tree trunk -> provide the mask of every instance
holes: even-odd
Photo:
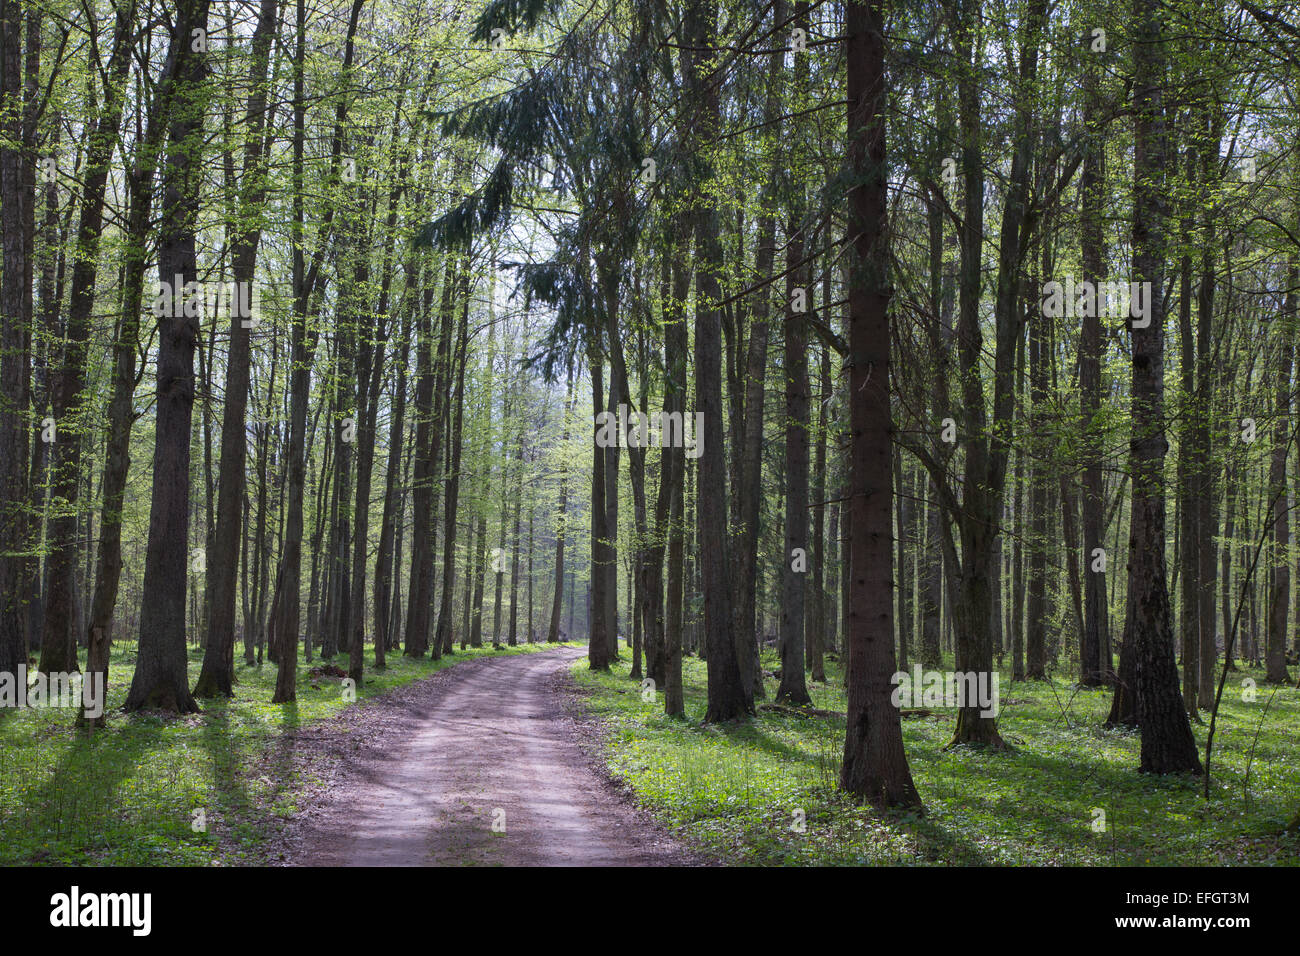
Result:
[[[233,696],[233,657],[239,545],[242,537],[242,507],[246,483],[247,405],[251,366],[251,330],[259,319],[244,308],[232,308],[223,421],[215,532],[207,554],[207,591],[208,613],[204,661],[193,693],[197,698]],[[251,43],[250,88],[245,117],[247,133],[238,206],[230,227],[235,234],[231,253],[234,288],[233,303],[251,306],[251,295],[261,234],[260,215],[266,196],[263,130],[266,122],[268,64],[272,38],[278,19],[278,0],[261,0],[258,17]]]
[[[1162,471],[1167,445],[1164,435],[1163,404],[1165,234],[1167,214],[1163,183],[1167,161],[1163,95],[1166,68],[1157,0],[1134,0],[1135,40],[1135,114],[1133,261],[1136,282],[1149,282],[1148,315],[1134,322],[1132,333],[1133,366],[1131,387],[1133,430],[1130,448],[1132,485],[1129,569],[1130,619],[1126,643],[1134,643],[1134,673],[1141,744],[1140,770],[1153,773],[1200,772],[1200,763],[1178,682],[1165,571],[1165,506]]]
[[[1047,395],[1046,318],[1040,313],[1032,315],[1029,322],[1028,339],[1031,416],[1030,422],[1031,446],[1036,450],[1030,465],[1030,483],[1027,550],[1028,556],[1027,609],[1025,641],[1026,680],[1046,680],[1045,638],[1046,632],[1047,513],[1049,498],[1049,478],[1048,443],[1044,440],[1047,427]]]
[[[593,422],[593,466],[592,473],[590,589],[588,656],[590,670],[608,670],[611,659],[605,614],[607,577],[603,568],[608,560],[608,542],[605,469],[606,461],[605,449],[594,439],[599,429]],[[592,408],[597,414],[605,407],[603,385],[603,360],[597,335],[589,344],[588,353],[590,374],[592,385]]]
[[[695,208],[696,272],[695,355],[695,394],[703,417],[698,464],[700,487],[710,489],[696,500],[703,594],[708,674],[708,704],[704,722],[714,724],[753,713],[752,697],[746,690],[737,656],[732,613],[732,584],[727,532],[726,466],[721,391],[721,337],[719,304],[722,298],[718,277],[724,269],[716,206],[697,195]],[[710,144],[719,126],[720,107],[717,85],[705,79],[701,53],[686,56],[685,87],[696,110],[696,133],[701,143]],[[712,50],[716,8],[712,0],[689,0],[682,23],[688,46],[695,51]],[[706,153],[697,158],[701,182],[712,180],[712,164]]]
[[[449,255],[444,270],[437,357],[432,354],[432,331],[429,318],[434,292],[431,284],[425,290],[425,308],[421,317],[420,351],[414,408],[416,425],[413,487],[412,559],[404,650],[405,656],[422,657],[428,649],[434,573],[434,551],[436,530],[433,523],[433,514],[436,480],[435,469],[439,468],[441,424],[435,413],[434,397],[442,380],[450,332],[448,316],[451,309],[454,263]]]
[[[137,665],[125,706],[127,711],[153,708],[188,714],[199,710],[189,690],[186,641],[186,600],[190,567],[189,524],[191,421],[195,390],[193,359],[199,328],[195,299],[185,291],[197,278],[195,236],[197,225],[204,109],[208,94],[206,52],[193,50],[192,31],[207,29],[208,0],[179,0],[176,29],[170,40],[177,54],[175,104],[169,125],[169,147],[162,185],[163,200],[158,251],[160,283],[171,285],[171,294],[161,304],[171,315],[159,318],[155,447],[153,459],[153,484],[141,608]]]
[[[802,292],[806,303],[808,271],[798,265],[803,256],[804,238],[802,231],[794,231],[787,244],[787,293],[784,336],[785,416],[785,546],[782,558],[782,597],[780,642],[781,674],[776,701],[797,705],[812,705],[806,686],[804,666],[805,589],[808,556],[809,426],[809,385],[806,324],[803,315],[795,311],[793,301],[796,289]]]
[[[764,693],[755,652],[761,637],[756,625],[759,520],[760,516],[765,393],[768,363],[770,291],[765,287],[758,292],[753,304],[744,375],[743,402],[739,472],[735,495],[738,531],[735,536],[734,577],[739,586],[734,612],[742,681],[750,697]],[[772,275],[775,257],[776,218],[766,202],[757,223],[755,254],[755,275],[765,278]],[[776,43],[769,57],[764,122],[771,126],[780,115],[783,80],[785,72],[785,50]],[[783,150],[778,136],[771,143],[772,167],[762,193],[771,203],[781,188]],[[773,23],[782,24],[787,20],[788,2],[776,0],[773,9]]]
[[[845,42],[848,82],[848,167],[856,185],[849,198],[849,235],[852,239],[848,313],[850,418],[852,430],[849,511],[854,582],[847,638],[848,668],[847,727],[840,788],[877,807],[923,808],[910,773],[903,744],[900,714],[891,701],[894,670],[892,559],[892,427],[890,403],[889,250],[886,175],[885,113],[888,93],[884,73],[884,18],[880,2],[850,2],[846,8]]]
[[[294,235],[293,254],[293,277],[292,362],[286,492],[287,510],[283,542],[268,631],[268,643],[278,651],[277,681],[272,703],[287,703],[296,700],[300,604],[301,550],[303,530],[302,500],[305,484],[306,421],[310,394],[310,375],[318,334],[311,322],[313,307],[324,286],[319,273],[327,249],[336,206],[327,199],[320,226],[317,247],[308,268],[301,243],[305,221],[304,186],[305,115],[304,74],[306,31],[306,0],[297,0],[294,61],[294,133],[292,170]],[[337,104],[331,146],[330,186],[337,190],[340,178],[343,129],[347,114],[347,98],[341,98]],[[364,0],[352,0],[342,62],[343,86],[346,90],[354,53],[354,38]]]
[[[384,502],[374,581],[375,663],[377,670],[386,667],[386,651],[394,635],[391,629],[393,587],[401,557],[395,548],[401,491],[398,486],[402,466],[406,400],[407,364],[409,353],[411,316],[415,307],[415,298],[408,293],[408,302],[402,309],[401,326],[396,354],[396,380],[393,393],[389,434],[389,450],[385,478]],[[414,261],[408,263],[407,276],[414,276]]]
[[[103,110],[87,130],[87,149],[69,303],[62,355],[62,367],[54,379],[51,414],[57,427],[50,467],[54,513],[46,532],[47,561],[40,670],[48,674],[79,671],[76,642],[78,630],[73,627],[78,496],[81,479],[82,430],[67,417],[85,403],[88,345],[91,329],[106,187],[123,111],[124,86],[130,65],[136,11],[134,2],[120,10],[114,29],[112,50],[106,71]],[[107,653],[95,662],[106,676]],[[94,109],[93,88],[89,109]],[[138,327],[138,316],[131,319]]]
[[[1086,568],[1084,580],[1084,627],[1081,644],[1080,684],[1087,687],[1101,686],[1112,663],[1103,660],[1102,648],[1108,645],[1109,618],[1106,596],[1106,571],[1098,559],[1104,557],[1104,509],[1102,468],[1103,438],[1098,420],[1101,407],[1102,318],[1094,308],[1082,317],[1078,353],[1081,421],[1084,454],[1082,492],[1083,560]],[[1104,214],[1104,139],[1098,125],[1101,106],[1098,91],[1098,68],[1094,57],[1085,58],[1084,79],[1084,126],[1086,134],[1080,181],[1080,232],[1082,280],[1096,284],[1105,277]],[[1091,31],[1085,31],[1084,44],[1092,43]]]
[[[468,361],[468,318],[470,302],[469,261],[465,261],[460,287],[461,300],[460,319],[454,360],[456,372],[456,380],[451,400],[454,409],[450,440],[450,458],[444,504],[444,538],[442,590],[434,642],[435,654],[451,653],[453,649],[452,599],[455,585],[455,555],[462,446],[465,368]]]
[[[814,457],[812,498],[813,502],[813,522],[812,541],[813,599],[807,639],[807,661],[812,681],[824,683],[826,679],[824,667],[827,621],[825,514],[828,415],[831,396],[830,350],[824,347],[819,352],[818,426]],[[827,305],[829,305],[829,280],[827,286]]]
[[[685,448],[671,446],[663,451],[661,482],[666,482],[668,508],[666,528],[667,540],[666,588],[663,609],[664,650],[663,673],[665,712],[668,717],[684,718],[684,700],[682,662],[683,645],[684,549],[684,494],[686,466]],[[672,289],[664,331],[665,373],[665,411],[684,415],[687,386],[688,335],[685,306],[691,276],[683,255],[673,259]]]
[[[1272,450],[1269,474],[1269,499],[1273,502],[1272,583],[1265,656],[1266,682],[1272,684],[1289,684],[1291,680],[1286,665],[1290,589],[1289,524],[1290,509],[1287,482],[1287,462],[1290,445],[1291,384],[1297,304],[1296,288],[1300,283],[1300,270],[1293,266],[1288,270],[1288,284],[1280,324],[1280,337],[1275,368],[1275,385],[1276,393]]]
[[[28,401],[28,351],[25,301],[27,296],[28,248],[24,234],[26,192],[23,187],[24,176],[21,47],[22,4],[14,0],[3,3],[3,29],[0,34],[0,113],[4,136],[0,148],[0,195],[4,196],[0,214],[3,254],[3,271],[0,275],[0,484],[0,540],[7,544],[0,552],[0,673],[17,674],[27,663],[27,598],[24,588],[26,558],[15,544],[27,541],[27,467],[29,454]]]
[[[555,527],[556,550],[555,555],[554,590],[547,639],[547,643],[557,643],[559,638],[564,589],[564,555],[567,532],[568,469],[561,472]],[[567,447],[570,439],[570,419],[575,401],[574,382],[574,365],[570,362],[567,379],[566,398],[563,406],[564,416],[562,430],[561,447]]]

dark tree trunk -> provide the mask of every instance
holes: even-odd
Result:
[[[268,480],[272,454],[281,462],[278,426],[272,427],[269,422],[260,428],[257,474],[258,487],[256,524],[253,538],[255,553],[254,595],[252,599],[252,615],[246,615],[244,639],[245,664],[251,666],[255,663],[254,646],[261,645],[266,626],[266,603],[271,556],[266,548],[269,493]],[[276,379],[278,348],[273,348],[271,370],[267,387],[265,414],[268,419],[277,402]],[[271,439],[272,432],[278,440],[272,446]],[[277,487],[283,487],[283,480],[277,480]],[[280,463],[275,468],[280,471]]]
[[[1095,308],[1081,318],[1078,363],[1083,444],[1082,516],[1084,576],[1084,625],[1081,643],[1080,684],[1087,687],[1100,687],[1112,665],[1103,659],[1102,648],[1108,645],[1109,620],[1106,593],[1106,572],[1099,560],[1104,557],[1104,509],[1102,467],[1103,439],[1098,418],[1101,407],[1101,366],[1102,344],[1101,317]],[[1098,92],[1098,69],[1095,58],[1086,58],[1084,76],[1084,125],[1086,133],[1080,183],[1080,232],[1082,280],[1096,284],[1105,277],[1104,216],[1104,138],[1097,125],[1101,108]],[[1091,31],[1085,31],[1084,44],[1091,44]]]
[[[472,604],[472,614],[469,643],[471,647],[477,648],[482,646],[482,606],[484,594],[484,584],[487,531],[486,515],[480,513],[477,526],[477,548],[475,560],[474,586]]]
[[[753,713],[752,697],[746,690],[738,661],[731,607],[733,596],[728,542],[725,450],[721,389],[720,283],[723,261],[716,207],[697,195],[695,213],[696,262],[695,369],[696,400],[703,415],[702,432],[695,440],[704,444],[699,456],[699,486],[710,491],[697,497],[697,508],[708,670],[708,701],[705,723],[722,722]],[[706,79],[701,54],[686,56],[685,86],[696,109],[696,132],[701,142],[709,143],[719,127],[719,93],[716,84]],[[711,0],[689,0],[682,23],[687,43],[694,51],[712,50],[714,40],[712,33],[717,10]],[[712,180],[711,163],[703,153],[696,160],[701,182]]]
[[[1136,282],[1149,282],[1149,315],[1134,322],[1132,333],[1133,365],[1131,390],[1133,424],[1130,457],[1133,482],[1129,564],[1130,620],[1125,644],[1133,643],[1138,722],[1141,733],[1141,771],[1157,773],[1188,771],[1200,773],[1200,763],[1178,682],[1165,569],[1165,506],[1162,471],[1167,445],[1164,434],[1163,401],[1165,243],[1167,223],[1164,188],[1166,155],[1163,85],[1166,80],[1162,32],[1157,0],[1135,0],[1135,124],[1133,261]]]
[[[566,470],[561,473],[555,527],[556,550],[555,555],[554,588],[547,639],[547,643],[558,643],[564,591],[564,557],[567,529],[568,474]],[[561,445],[567,447],[570,436],[570,419],[575,401],[574,385],[574,367],[571,361],[568,371]]]
[[[27,597],[22,586],[26,575],[26,557],[12,543],[27,541],[27,467],[29,454],[26,310],[28,261],[24,229],[25,216],[24,163],[22,144],[23,96],[21,62],[22,3],[6,0],[1,10],[4,29],[0,33],[0,114],[4,135],[0,153],[0,180],[3,271],[0,275],[0,485],[0,541],[8,543],[0,552],[0,673],[16,674],[27,662]]]
[[[734,609],[741,674],[748,695],[762,695],[763,689],[755,650],[761,637],[756,622],[759,520],[760,516],[765,393],[768,363],[770,296],[766,287],[754,298],[744,371],[742,420],[736,423],[739,441],[739,479],[735,484],[735,503],[738,530],[735,536],[734,575],[739,587]],[[775,258],[775,216],[766,203],[757,223],[755,254],[755,275],[765,278],[772,275]],[[780,115],[786,51],[776,43],[768,61],[767,93],[764,110],[764,122],[771,125]],[[772,143],[772,168],[762,193],[771,201],[781,188],[782,148],[779,140]],[[776,0],[773,9],[774,23],[782,24],[787,20],[788,2]]]
[[[1196,428],[1193,437],[1201,456],[1195,478],[1198,539],[1197,559],[1201,626],[1200,638],[1199,699],[1203,707],[1214,697],[1214,676],[1217,659],[1215,600],[1216,533],[1219,521],[1217,509],[1217,463],[1213,454],[1212,419],[1215,399],[1219,391],[1221,352],[1212,342],[1215,292],[1215,204],[1207,200],[1203,206],[1205,220],[1198,296]],[[1222,135],[1222,120],[1202,117],[1206,138],[1199,148],[1203,196],[1216,185],[1219,177],[1219,148]],[[1228,631],[1224,630],[1225,649]]]
[[[1048,473],[1051,467],[1045,435],[1047,428],[1047,387],[1046,324],[1048,320],[1039,312],[1032,315],[1029,322],[1028,339],[1031,415],[1030,424],[1031,444],[1036,451],[1030,464],[1030,483],[1027,550],[1028,554],[1027,609],[1025,642],[1026,680],[1046,680],[1046,657],[1045,652],[1047,595],[1047,525],[1050,477]]]
[[[408,295],[408,302],[403,308],[397,351],[396,372],[389,433],[389,451],[385,476],[384,501],[374,583],[375,661],[377,670],[386,667],[386,652],[394,636],[392,632],[393,586],[401,556],[395,549],[401,492],[398,485],[402,468],[407,373],[410,339],[410,320],[415,307],[415,297]],[[407,277],[414,276],[414,261],[408,262]]]
[[[929,301],[934,326],[929,337],[932,375],[929,409],[931,425],[940,423],[948,416],[952,313],[954,304],[955,284],[952,267],[944,264],[943,209],[934,196],[927,194],[928,251],[930,268]],[[926,493],[925,510],[926,547],[921,556],[919,599],[921,622],[921,662],[926,670],[938,669],[941,662],[941,638],[944,546],[942,540],[949,532],[938,497],[934,476],[930,476],[921,486]],[[946,461],[952,450],[941,444],[934,449]]]
[[[606,460],[605,451],[594,438],[599,429],[593,422],[593,466],[592,473],[590,582],[591,600],[588,611],[589,643],[588,655],[590,669],[595,670],[608,670],[611,659],[605,614],[607,578],[604,568],[609,558],[607,521],[605,468]],[[598,412],[605,408],[603,382],[603,358],[597,337],[589,344],[589,366],[592,385],[593,411]]]
[[[356,416],[357,472],[354,510],[351,594],[349,600],[349,677],[360,688],[364,677],[365,593],[371,489],[385,351],[392,324],[388,311],[392,271],[392,248],[391,241],[383,261],[379,301],[373,313],[369,312],[368,291],[370,275],[368,256],[361,250],[354,276],[352,309],[358,325],[355,372],[357,405]],[[398,161],[399,170],[397,180],[388,197],[388,213],[385,226],[388,236],[395,235],[399,202],[406,179],[406,164],[404,158]],[[376,665],[383,661],[383,637],[375,633]],[[393,129],[394,142],[398,141],[396,120]]]
[[[462,435],[465,367],[468,361],[468,318],[470,301],[469,264],[468,259],[465,263],[460,285],[461,301],[460,317],[455,358],[456,381],[451,399],[453,409],[450,442],[450,458],[444,502],[444,538],[442,590],[434,644],[437,653],[451,653],[453,649],[452,599],[455,585],[455,553],[462,446]]]
[[[477,538],[475,533],[476,527],[472,514],[466,522],[468,538],[466,542],[465,557],[464,590],[462,600],[462,622],[460,641],[460,650],[464,651],[469,647],[471,618],[471,608],[474,584],[476,578],[474,560],[474,550]]]
[[[518,591],[520,572],[521,514],[525,465],[524,438],[522,430],[517,438],[518,458],[513,507],[511,550],[510,612],[507,645],[512,647],[518,645],[518,624],[519,598]]]
[[[189,690],[186,641],[186,601],[191,557],[188,553],[191,427],[195,388],[193,360],[199,325],[192,298],[188,300],[184,289],[197,279],[195,236],[198,212],[204,113],[207,97],[206,53],[193,49],[192,31],[207,28],[208,0],[181,0],[172,45],[177,52],[176,83],[168,136],[170,145],[162,182],[163,200],[158,252],[160,282],[171,286],[171,296],[163,305],[171,315],[159,318],[155,447],[153,459],[153,485],[142,595],[137,665],[126,703],[128,712],[150,707],[183,714],[199,710]]]
[[[914,510],[911,492],[903,466],[901,449],[896,449],[893,462],[894,482],[897,490],[896,495],[897,546],[895,558],[896,566],[898,619],[896,623],[897,639],[897,661],[899,670],[908,670],[913,638],[912,579],[909,568],[911,557],[915,552],[912,530]]]
[[[684,717],[684,700],[682,666],[683,638],[684,554],[684,491],[686,466],[684,447],[664,449],[662,482],[668,482],[668,495],[666,589],[663,612],[665,712],[670,717]],[[684,413],[687,382],[688,332],[685,313],[686,294],[689,290],[690,273],[679,256],[674,261],[670,311],[665,323],[665,411]]]
[[[807,637],[807,662],[813,682],[825,682],[824,659],[827,623],[825,512],[828,415],[831,395],[830,351],[824,347],[819,352],[818,424],[814,458],[812,497],[813,501],[812,562],[813,581],[812,585],[813,597]],[[829,306],[829,280],[827,286]]]
[[[447,356],[448,340],[451,335],[449,316],[453,301],[454,262],[449,256],[444,271],[437,356],[433,357],[430,318],[434,290],[431,284],[425,291],[425,307],[421,317],[420,351],[414,409],[416,426],[413,488],[412,558],[404,652],[405,656],[422,657],[429,648],[430,617],[434,576],[435,529],[433,519],[436,479],[435,471],[440,465],[440,447],[441,423],[437,418],[433,400],[443,380],[443,370]]]
[[[129,465],[130,438],[134,415],[133,399],[136,381],[136,359],[154,181],[162,137],[166,126],[165,91],[170,89],[174,58],[169,58],[161,85],[159,105],[148,124],[145,136],[126,175],[128,198],[121,307],[117,336],[113,349],[113,387],[108,411],[99,542],[94,588],[87,637],[87,678],[101,673],[104,688],[108,687],[108,668],[114,616],[123,564],[121,541],[123,504]],[[104,716],[90,722],[103,727]]]
[[[909,769],[902,738],[900,714],[891,701],[895,657],[893,644],[892,527],[892,427],[890,403],[889,250],[886,178],[885,110],[888,95],[884,72],[884,20],[881,3],[850,2],[846,8],[845,42],[848,82],[848,166],[856,183],[849,200],[849,235],[852,239],[848,296],[849,407],[852,432],[849,505],[853,578],[847,645],[848,661],[847,728],[840,788],[878,807],[923,808]]]
[[[999,432],[1001,424],[1010,421],[1014,406],[1013,382],[1016,341],[1019,332],[1018,281],[1021,270],[1032,136],[1027,102],[1016,115],[1010,182],[1002,220],[995,304],[994,429],[988,427],[982,378],[983,344],[979,315],[983,229],[983,171],[978,78],[973,68],[963,68],[958,84],[964,202],[958,338],[965,460],[961,512],[961,569],[953,609],[956,667],[961,673],[990,674],[993,667],[991,639],[992,592],[999,569],[994,564],[994,546],[1009,452],[1007,437]],[[977,702],[964,701],[959,711],[953,743],[1005,748],[992,716],[985,716]],[[1037,44],[1046,5],[1036,1],[1029,11],[1021,49],[1020,93],[1030,97],[1036,76]],[[955,35],[960,63],[972,63],[975,5],[965,11]]]
[[[1179,316],[1182,424],[1177,472],[1180,507],[1178,516],[1179,532],[1176,547],[1181,576],[1180,602],[1181,660],[1183,668],[1182,694],[1189,714],[1195,717],[1198,710],[1200,622],[1197,508],[1193,503],[1195,474],[1198,470],[1194,435],[1197,411],[1194,407],[1196,359],[1191,317],[1191,256],[1183,255],[1180,262]],[[1184,241],[1190,240],[1185,228]]]
[[[806,323],[803,315],[794,310],[793,298],[796,289],[802,290],[806,303],[808,270],[799,266],[804,250],[804,234],[797,230],[787,243],[787,270],[792,270],[787,278],[787,302],[784,333],[785,417],[785,545],[782,557],[782,598],[780,644],[781,676],[776,695],[777,701],[799,705],[812,704],[806,686],[804,663],[805,593],[808,555],[809,425],[810,421]]]
[[[1265,655],[1266,683],[1288,685],[1291,681],[1286,665],[1290,589],[1289,524],[1290,509],[1287,482],[1287,462],[1290,443],[1291,381],[1298,296],[1296,290],[1300,282],[1300,270],[1292,266],[1288,273],[1288,288],[1279,325],[1280,337],[1275,368],[1276,397],[1274,414],[1273,441],[1269,473],[1269,498],[1273,503],[1272,581]]]
[[[120,10],[114,30],[111,56],[106,70],[103,109],[88,131],[79,224],[76,237],[68,314],[62,353],[62,367],[54,378],[51,413],[57,427],[50,468],[55,512],[46,529],[47,562],[40,669],[46,673],[78,671],[74,602],[78,499],[81,477],[82,432],[68,416],[84,404],[89,340],[92,322],[106,186],[123,111],[124,86],[130,65],[135,25],[135,3]]]

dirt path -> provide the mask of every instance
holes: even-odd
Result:
[[[342,752],[343,763],[315,806],[309,807],[289,829],[285,862],[309,865],[666,865],[696,862],[598,772],[578,743],[573,720],[563,712],[561,690],[568,666],[586,650],[562,648],[540,653],[469,661],[360,707],[351,724],[325,733],[340,738],[320,749]]]

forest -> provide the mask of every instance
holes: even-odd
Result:
[[[0,30],[0,862],[10,864],[1005,865],[1280,865],[1300,863],[1300,417],[1300,3],[1267,0],[1,0]]]

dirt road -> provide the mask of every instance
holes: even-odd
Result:
[[[667,865],[696,862],[601,775],[577,742],[574,723],[561,706],[564,672],[586,649],[560,648],[548,652],[468,661],[358,708],[350,727],[335,729],[343,762],[321,799],[296,823],[285,862],[309,865]]]

